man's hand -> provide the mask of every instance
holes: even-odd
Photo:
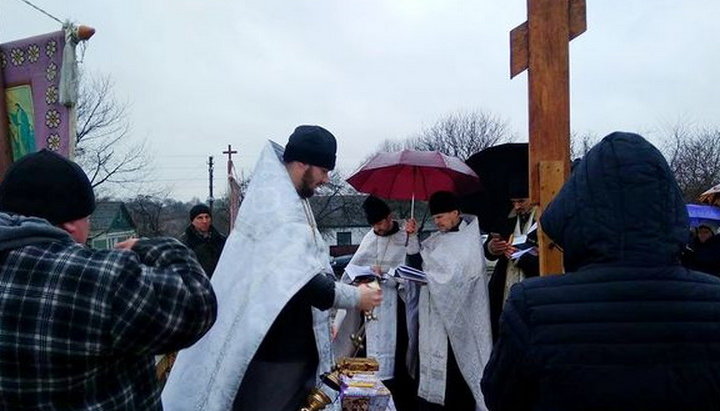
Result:
[[[517,248],[513,246],[506,246],[508,247],[504,250],[504,254],[507,259],[511,259],[511,257],[517,250]]]
[[[488,249],[490,253],[497,256],[505,254],[507,256],[513,253],[511,251],[508,255],[507,251],[513,248],[507,242],[497,235],[491,233],[492,237],[488,243]]]
[[[405,230],[407,234],[411,235],[416,233],[417,231],[417,224],[415,218],[411,218],[406,221],[405,226]]]
[[[139,241],[139,238],[130,238],[126,240],[115,244],[115,249],[124,250],[131,250],[135,244]]]
[[[382,291],[377,283],[365,283],[358,286],[360,293],[360,300],[358,308],[364,311],[369,311],[378,306],[382,303]]]

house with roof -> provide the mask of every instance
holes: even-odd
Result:
[[[116,243],[120,242],[137,235],[136,226],[131,217],[124,203],[120,201],[98,201],[96,205],[96,209],[90,217],[91,225],[90,235],[88,239],[88,245],[93,248],[98,249],[110,249],[114,247]]]
[[[328,196],[315,196],[310,198],[311,207],[319,230],[324,240],[330,247],[331,256],[354,253],[365,234],[369,231],[370,227],[365,218],[362,204],[367,195],[332,195]]]

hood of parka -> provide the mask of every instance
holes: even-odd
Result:
[[[542,215],[541,222],[544,232],[563,249],[566,273],[590,264],[613,264],[658,266],[678,264],[680,253],[688,239],[688,214],[682,194],[666,161],[660,152],[644,138],[636,134],[623,132],[613,132],[593,147],[575,168],[568,180]]]
[[[59,242],[72,243],[74,242],[70,235],[65,231],[57,227],[50,224],[47,220],[35,217],[28,217],[0,212],[0,251],[11,250],[20,248],[29,245],[51,242]]]

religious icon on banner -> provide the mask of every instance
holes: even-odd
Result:
[[[46,148],[69,158],[73,158],[76,135],[75,120],[79,79],[78,63],[76,57],[76,46],[82,41],[89,39],[95,31],[90,27],[65,24],[61,30],[54,32],[0,44],[0,173],[6,169],[10,163],[31,152]]]
[[[34,111],[31,88],[28,84],[7,88],[5,92],[10,140],[13,161],[16,161],[23,156],[36,150],[35,138],[34,115]]]

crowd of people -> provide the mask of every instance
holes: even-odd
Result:
[[[544,211],[528,199],[527,184],[510,181],[507,223],[483,242],[477,216],[462,213],[460,200],[453,192],[437,191],[427,202],[436,231],[421,240],[416,220],[397,221],[387,202],[369,195],[362,206],[370,227],[349,264],[368,268],[380,283],[357,281],[349,272],[337,279],[308,201],[336,166],[337,139],[327,130],[318,126],[298,126],[284,147],[269,141],[260,156],[232,233],[226,240],[212,225],[212,210],[201,204],[190,210],[190,223],[181,238],[129,239],[112,250],[94,250],[85,246],[95,199],[90,181],[78,165],[46,149],[15,161],[0,183],[0,409],[198,410],[300,410],[313,388],[337,395],[319,379],[340,356],[368,356],[378,360],[378,377],[390,391],[396,410],[718,410],[720,402],[720,279],[707,273],[719,274],[716,229],[710,222],[699,225],[688,243],[688,214],[680,191],[662,154],[639,134],[616,132],[602,139],[574,168],[563,188]],[[536,241],[538,224],[562,252],[566,274],[540,277]],[[181,350],[163,389],[155,376],[155,356]],[[393,275],[402,264],[425,273],[422,282]],[[361,347],[351,337],[364,324],[366,337]],[[497,261],[491,276],[486,273],[486,261]]]

